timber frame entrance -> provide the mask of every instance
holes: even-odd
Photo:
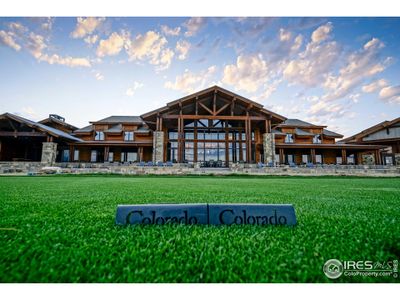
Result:
[[[264,161],[263,137],[265,133],[271,133],[271,128],[285,120],[286,118],[263,108],[261,104],[255,102],[217,86],[207,89],[169,103],[166,106],[141,116],[151,129],[162,134],[164,138],[159,140],[163,145],[154,145],[162,150],[162,161],[198,163],[211,166],[227,166],[233,162],[242,162],[251,163]]]

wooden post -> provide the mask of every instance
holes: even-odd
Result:
[[[139,149],[139,161],[142,162],[143,160],[143,147],[139,147],[138,151]]]
[[[382,165],[382,162],[379,150],[375,150],[375,164],[378,165]]]
[[[71,145],[69,147],[69,153],[70,153],[69,157],[69,161],[72,162],[74,161],[74,147],[75,146]]]
[[[284,150],[285,149],[281,148],[279,150],[279,158],[280,164],[284,164],[285,163],[284,159],[285,160],[284,154]]]
[[[194,120],[194,139],[193,143],[194,143],[193,151],[194,151],[193,155],[193,159],[195,163],[198,161],[197,153],[198,151],[198,141],[197,137],[198,137],[197,133],[197,129],[198,121],[196,120]]]
[[[178,150],[177,148],[178,152],[178,162],[181,162],[181,119],[179,116],[178,121]]]
[[[104,149],[104,162],[107,162],[108,161],[109,151],[109,146],[105,146]]]
[[[228,167],[229,167],[229,135],[229,130],[227,125],[227,121],[224,122],[225,126],[225,158],[225,166]]]
[[[254,162],[252,160],[252,135],[251,120],[248,120],[248,122],[249,126],[248,124],[249,138],[248,136],[249,142],[248,141],[249,145],[248,150],[249,154],[249,163],[250,163]]]
[[[311,149],[311,160],[313,164],[316,164],[316,156],[315,149]]]
[[[268,133],[271,133],[271,121],[269,117],[266,121],[265,119],[265,123],[266,131],[264,132]]]
[[[347,158],[346,149],[342,149],[342,163],[343,165],[347,165]]]
[[[245,123],[245,136],[246,152],[246,160],[247,164],[249,162],[248,147],[248,123],[246,118]]]
[[[213,115],[216,115],[216,100],[217,92],[215,89],[213,100]]]

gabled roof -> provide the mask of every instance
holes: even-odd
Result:
[[[9,113],[5,113],[1,115],[0,116],[1,117],[5,118],[3,117],[9,118],[19,123],[22,123],[27,125],[27,126],[43,132],[45,132],[52,136],[57,137],[64,138],[73,141],[80,141],[82,140],[69,134],[65,132],[46,125],[19,116]]]
[[[94,124],[107,123],[107,124],[112,123],[143,123],[143,121],[141,117],[139,116],[109,116],[109,117],[96,121],[91,121],[90,123]]]
[[[284,133],[277,129],[272,129],[272,131],[270,131],[276,135],[286,135],[286,133]]]
[[[93,131],[93,125],[89,125],[87,126],[74,131],[74,133],[89,133]]]
[[[278,125],[280,127],[315,127],[322,128],[327,126],[316,125],[303,121],[299,119],[286,119],[284,122]]]
[[[349,142],[358,139],[360,139],[368,135],[376,132],[400,122],[400,117],[398,118],[396,118],[390,121],[387,120],[379,123],[368,128],[358,133],[344,139],[339,142]]]
[[[184,104],[184,102],[208,93],[215,91],[228,95],[241,101],[252,105],[257,108],[262,112],[270,115],[282,121],[286,119],[286,117],[265,109],[263,105],[254,101],[225,89],[219,86],[215,85],[208,88],[186,96],[173,101],[167,103],[166,106],[160,108],[141,115],[142,119],[147,118],[153,115],[164,112],[171,108],[171,107],[180,103]]]
[[[332,131],[326,130],[328,129],[323,129],[323,135],[331,137],[340,138],[344,137],[343,136],[343,135],[336,133]]]

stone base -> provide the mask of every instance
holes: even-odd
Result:
[[[275,141],[274,134],[272,133],[264,133],[263,135],[263,139],[264,159],[264,163],[268,164],[269,163],[274,163],[275,161]]]
[[[43,142],[42,151],[41,163],[47,165],[51,166],[52,165],[55,163],[57,152],[57,143],[51,142]]]
[[[162,131],[154,131],[153,136],[153,163],[162,162],[164,161],[164,132]]]
[[[394,158],[394,163],[396,166],[400,166],[400,153],[396,153],[394,154],[395,160]]]

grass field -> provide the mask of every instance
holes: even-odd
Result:
[[[259,178],[241,177],[163,177],[82,176],[51,176],[47,177],[0,177],[0,282],[333,282],[398,282],[399,278],[387,277],[342,277],[330,281],[321,270],[327,259],[387,261],[400,258],[400,179],[388,178],[295,178],[273,177]],[[137,226],[119,227],[113,224],[117,204],[156,203],[182,203],[246,202],[253,203],[293,203],[296,210],[299,225],[294,227],[214,226],[195,225]]]

